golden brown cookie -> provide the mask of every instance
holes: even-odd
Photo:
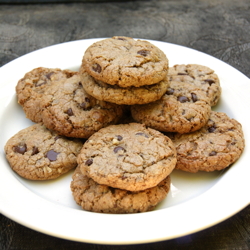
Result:
[[[40,104],[41,98],[48,87],[52,84],[59,81],[63,81],[78,73],[70,70],[63,70],[56,68],[50,68],[40,67],[32,70],[26,73],[23,78],[19,80],[16,87],[16,91],[18,103],[22,106],[27,118],[28,118],[34,122],[42,122],[41,113],[41,109]]]
[[[35,124],[20,131],[8,140],[5,146],[6,157],[12,169],[18,174],[26,179],[35,180],[45,180],[54,179],[69,171],[70,169],[75,168],[77,164],[76,159],[77,155],[80,151],[83,145],[83,141],[71,138],[65,138],[50,130],[46,129],[46,127],[40,124]]]
[[[215,106],[218,102],[220,98],[221,94],[221,90],[219,78],[218,77],[213,70],[208,67],[202,65],[194,64],[188,64],[186,65],[182,64],[180,65],[173,65],[175,66],[169,68],[168,76],[169,78],[169,82],[176,81],[188,83],[196,86],[202,89],[206,94],[210,101],[210,106]]]
[[[170,132],[187,133],[195,131],[199,129],[205,125],[208,120],[210,115],[211,107],[209,101],[204,92],[199,88],[190,84],[181,82],[173,82],[173,80],[170,84],[168,89],[161,99],[157,101],[148,104],[140,105],[135,105],[131,107],[132,117],[138,122],[143,123],[147,126],[163,132]]]
[[[80,81],[79,75],[75,73],[75,75],[65,80],[59,81],[47,88],[41,100],[42,113],[41,115],[43,124],[48,128],[54,130],[59,134],[69,137],[87,138],[98,130],[111,124],[116,124],[123,114],[124,107],[122,106],[98,100],[85,92]]]
[[[117,214],[126,213],[136,213],[150,211],[154,209],[167,195],[170,189],[170,175],[163,180],[156,186],[142,191],[134,192],[114,188],[104,185],[99,184],[87,176],[82,174],[79,167],[77,167],[72,177],[71,188],[73,196],[77,204],[81,206],[85,210],[94,212],[105,213],[113,213]]]
[[[168,69],[168,60],[165,54],[157,47],[148,41],[142,40],[136,40],[130,37],[116,36],[115,37],[104,39],[93,44],[87,48],[83,57],[82,64],[84,68],[90,75],[96,79],[111,85],[117,85],[121,87],[126,87],[133,86],[138,87],[158,83],[166,77]]]
[[[239,158],[243,151],[245,146],[244,137],[241,124],[237,121],[228,117],[225,113],[221,112],[212,111],[209,119],[206,125],[198,131],[188,134],[173,134],[171,137],[176,147],[177,153],[177,162],[176,169],[180,169],[188,172],[207,171],[221,170],[229,166]]]
[[[167,78],[166,78],[158,83],[151,85],[147,85],[139,87],[134,87],[134,86],[123,88],[116,85],[111,85],[95,79],[86,72],[82,67],[80,71],[81,82],[86,92],[94,97],[99,100],[105,101],[122,105],[146,104],[157,100],[161,98],[166,91],[168,87],[168,82]]]
[[[77,159],[81,172],[91,178],[98,183],[121,189],[132,191],[138,191],[153,187],[157,185],[171,173],[175,166],[176,162],[176,153],[175,148],[171,140],[166,136],[161,133],[142,124],[136,123],[112,125],[100,130],[91,136],[84,145]]]

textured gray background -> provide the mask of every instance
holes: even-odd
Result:
[[[182,45],[199,50],[214,56],[226,62],[235,67],[245,74],[250,78],[250,0],[240,0],[236,1],[230,0],[225,1],[215,0],[210,1],[180,0],[174,1],[133,1],[125,2],[121,1],[89,3],[88,1],[79,3],[62,4],[28,5],[0,5],[0,66],[7,62],[31,51],[54,44],[80,39],[102,37],[109,37],[115,35],[122,35],[140,38],[159,40]]]
[[[69,41],[89,38],[108,37],[115,35],[121,35],[147,39],[159,40],[186,46],[204,52],[220,59],[236,68],[250,78],[250,0],[213,0],[209,1],[201,0],[149,1],[100,1],[84,0],[74,2],[67,0],[63,3],[41,4],[33,0],[0,0],[0,67],[14,59],[27,53],[47,46]],[[56,238],[39,233],[24,227],[1,215],[0,216],[0,250],[41,250],[68,249],[72,250],[85,249],[116,250],[139,249],[144,250],[155,249],[159,250],[164,249],[238,249],[245,250],[250,249],[250,206],[249,206],[231,218],[217,225],[203,231],[173,240],[137,246],[106,246],[73,242]],[[15,4],[23,1],[30,4]],[[52,2],[49,0],[45,0],[42,2]],[[7,2],[12,4],[2,4]],[[245,190],[248,194],[250,190]]]

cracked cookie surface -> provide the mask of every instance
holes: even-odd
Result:
[[[42,118],[43,122],[47,128],[54,130],[59,134],[70,137],[87,138],[99,129],[108,125],[117,123],[119,119],[123,114],[124,109],[122,106],[102,101],[100,101],[86,93],[83,88],[78,74],[77,74],[66,80],[60,81],[50,86],[45,93],[41,101],[42,111]]]
[[[26,73],[23,78],[19,80],[16,87],[16,91],[18,103],[22,106],[27,118],[35,122],[42,122],[40,101],[43,95],[47,88],[52,84],[59,81],[63,81],[78,73],[70,70],[62,70],[58,68],[52,68],[38,67]]]
[[[143,40],[134,40],[133,38],[121,36],[116,36],[114,37],[105,39],[97,42],[88,47],[83,57],[82,64],[87,72],[93,77],[98,80],[100,80],[111,85],[117,85],[121,87],[126,87],[133,86],[137,87],[145,85],[149,85],[157,83],[166,77],[168,69],[168,60],[165,54],[157,47],[151,43]]]
[[[150,211],[154,209],[156,205],[164,199],[167,195],[170,189],[171,180],[169,175],[156,186],[142,191],[134,192],[113,188],[106,185],[99,184],[92,179],[82,174],[79,167],[77,167],[72,177],[71,188],[72,194],[77,204],[81,206],[85,210],[94,212],[105,213],[114,213],[118,214],[125,213],[134,213]]]
[[[147,189],[155,186],[170,174],[174,168],[176,163],[176,150],[171,140],[166,136],[161,133],[142,124],[134,123],[126,124],[112,125],[100,130],[90,137],[84,145],[77,159],[78,163],[83,174],[95,180],[97,183],[131,191],[137,191]]]
[[[169,80],[169,82],[176,81],[189,83],[189,84],[197,86],[205,92],[210,101],[210,106],[215,106],[218,102],[220,98],[221,94],[221,90],[219,78],[218,77],[213,70],[208,67],[202,65],[194,64],[188,64],[186,65],[182,64],[180,65],[173,65],[175,66],[169,68],[168,76]]]
[[[35,180],[45,180],[54,179],[69,171],[71,169],[76,167],[77,163],[76,158],[83,145],[83,141],[59,136],[56,133],[49,130],[43,125],[39,124],[35,124],[20,131],[8,140],[5,146],[6,157],[12,169],[18,174],[26,179]]]
[[[195,131],[199,129],[205,125],[210,115],[211,107],[205,93],[200,88],[191,85],[187,83],[179,82],[174,82],[172,81],[169,86],[166,92],[161,99],[154,102],[142,105],[135,105],[131,107],[131,113],[133,118],[138,122],[143,123],[147,126],[151,127],[157,130],[164,132],[172,132],[187,133]]]
[[[81,81],[86,92],[98,99],[101,100],[122,105],[126,105],[143,104],[155,101],[161,98],[166,91],[168,86],[168,81],[166,78],[158,83],[152,85],[148,85],[139,87],[130,86],[132,87],[122,88],[116,85],[110,85],[105,83],[101,81],[96,80],[91,76],[82,68],[80,74]]]
[[[209,119],[206,125],[198,131],[188,134],[173,134],[171,137],[176,147],[177,153],[177,162],[176,169],[180,169],[188,172],[207,171],[221,170],[229,166],[239,158],[243,151],[245,146],[244,137],[241,124],[237,121],[228,117],[225,113],[221,112],[212,111]]]

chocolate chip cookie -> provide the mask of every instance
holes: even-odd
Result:
[[[84,145],[77,159],[81,172],[91,178],[98,183],[121,189],[132,191],[139,191],[156,186],[171,173],[175,166],[176,162],[176,150],[171,140],[166,136],[161,133],[142,124],[136,123],[112,125],[98,131],[89,138]]]
[[[169,86],[166,92],[161,99],[152,103],[141,105],[133,105],[131,108],[131,113],[133,118],[138,122],[143,123],[147,126],[163,132],[170,132],[187,133],[195,131],[199,129],[205,125],[209,118],[211,109],[210,102],[205,93],[199,88],[190,84],[182,82],[176,82],[172,81]]]
[[[45,180],[54,179],[69,171],[71,169],[76,167],[77,163],[76,161],[77,155],[80,151],[83,145],[83,141],[76,139],[65,138],[48,129],[44,126],[40,124],[35,124],[20,131],[8,140],[5,146],[6,157],[12,169],[18,174],[26,179],[35,180]]]
[[[32,70],[26,73],[23,78],[19,80],[16,87],[16,91],[18,103],[22,106],[27,118],[35,122],[42,122],[41,113],[40,100],[48,86],[55,82],[59,81],[63,81],[73,76],[76,72],[69,70],[63,70],[56,68],[50,68],[40,67]]]
[[[87,48],[83,57],[82,64],[84,68],[90,75],[96,79],[111,85],[117,85],[121,87],[126,87],[133,86],[138,87],[158,83],[166,77],[168,69],[168,60],[164,52],[150,42],[142,40],[136,40],[130,37],[116,36],[115,37],[104,39],[93,44]]]
[[[176,65],[174,66],[169,68],[168,76],[170,82],[174,81],[185,82],[197,86],[203,90],[206,94],[210,101],[210,106],[215,106],[218,102],[220,98],[221,94],[221,88],[219,79],[217,75],[214,71],[208,67],[202,65],[194,64],[188,64],[186,65],[182,64],[180,65]]]
[[[144,212],[152,210],[166,197],[170,189],[170,176],[167,177],[156,186],[142,191],[134,192],[113,188],[106,185],[99,184],[87,176],[82,174],[79,167],[77,167],[72,177],[71,188],[73,196],[77,204],[81,206],[85,210],[94,212],[107,213],[114,213],[118,214],[125,213],[133,213]]]
[[[54,130],[59,134],[69,137],[87,138],[99,129],[108,125],[117,123],[120,118],[123,114],[124,107],[122,106],[110,103],[104,101],[100,101],[86,93],[80,82],[79,75],[77,74],[65,80],[59,81],[48,87],[41,100],[42,114],[42,120],[44,125],[48,128]]]
[[[116,85],[111,85],[95,79],[91,76],[81,67],[80,73],[81,81],[86,92],[91,95],[97,99],[121,105],[125,105],[144,104],[155,101],[161,98],[166,91],[168,86],[168,82],[167,78],[166,78],[158,83],[152,85],[148,85],[139,87],[134,87],[134,86],[123,88]]]
[[[240,123],[234,119],[229,118],[225,113],[221,112],[212,111],[209,119],[206,125],[198,131],[188,134],[173,134],[171,137],[176,147],[177,153],[177,162],[176,169],[180,169],[187,172],[208,171],[220,170],[229,166],[237,160],[242,153],[245,146],[243,131]]]

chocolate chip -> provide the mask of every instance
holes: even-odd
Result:
[[[196,94],[195,93],[191,93],[191,95],[193,102],[199,101],[198,100],[198,98]]]
[[[147,56],[150,52],[150,51],[145,50],[141,50],[136,53],[143,56]]]
[[[115,188],[109,186],[109,189],[112,194],[115,194],[116,190]]]
[[[170,88],[168,88],[168,90],[166,92],[167,95],[172,95],[174,93],[174,89]]]
[[[70,108],[69,108],[66,113],[70,116],[73,116],[74,114],[72,109]]]
[[[209,156],[213,156],[217,155],[217,152],[215,151],[213,151],[209,153]]]
[[[124,138],[120,135],[116,135],[117,140],[120,141]]]
[[[96,73],[100,73],[102,70],[101,66],[98,64],[94,64],[92,67],[93,71],[98,72]]]
[[[116,147],[115,147],[113,151],[116,153],[120,150],[123,150],[125,153],[126,151],[123,147],[119,146],[118,146]]]
[[[189,101],[189,99],[185,96],[179,96],[177,99],[179,102],[184,103]]]
[[[216,129],[216,127],[214,126],[212,126],[208,128],[209,133],[213,133]]]
[[[88,159],[85,163],[85,165],[89,166],[93,163],[93,159]]]
[[[84,102],[80,104],[80,107],[84,110],[88,110],[90,107],[91,106],[87,103]]]
[[[118,40],[122,40],[126,41],[126,39],[121,37],[115,38]]]
[[[53,72],[51,72],[47,74],[46,73],[46,77],[51,80],[51,76],[55,73]]]
[[[57,159],[57,157],[59,153],[58,153],[53,150],[49,150],[46,155],[47,158],[51,161],[56,161]]]
[[[203,80],[207,83],[209,83],[210,87],[214,82],[215,84],[215,81],[211,79],[207,79]]]
[[[83,110],[87,110],[91,109],[90,100],[88,97],[85,97],[85,102],[81,103],[80,106]]]
[[[143,136],[147,138],[148,138],[150,137],[146,134],[142,132],[138,132],[138,133],[135,134],[138,135]]]
[[[27,145],[26,144],[22,144],[22,145],[15,146],[13,147],[13,151],[20,154],[24,154],[27,150]]]
[[[182,72],[178,73],[178,75],[188,75],[188,73],[180,73]]]
[[[32,149],[32,155],[31,153],[32,156],[39,153],[39,152],[38,148],[34,146]]]

